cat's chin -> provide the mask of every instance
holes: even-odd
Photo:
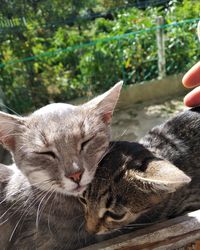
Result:
[[[87,186],[88,185],[83,185],[81,186],[77,186],[76,188],[69,190],[68,190],[64,188],[56,188],[56,191],[66,195],[73,196],[78,196],[80,195],[86,190]]]
[[[87,187],[87,185],[83,185],[85,186],[79,186],[69,192],[71,192],[71,195],[75,196],[79,196],[80,195],[84,192]]]

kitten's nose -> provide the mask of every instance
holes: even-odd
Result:
[[[79,171],[77,172],[76,172],[67,176],[69,178],[76,183],[79,184],[80,181],[82,176],[83,172]]]

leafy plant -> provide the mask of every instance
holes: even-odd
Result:
[[[0,35],[0,85],[4,93],[4,102],[11,108],[20,113],[26,113],[50,102],[68,101],[76,97],[89,96],[107,89],[120,79],[124,79],[126,84],[132,84],[158,77],[156,34],[156,17],[160,15],[165,16],[165,37],[167,74],[174,74],[185,71],[200,58],[199,46],[196,34],[197,21],[177,23],[188,19],[199,18],[200,8],[200,2],[187,0],[179,1],[171,1],[168,7],[147,8],[143,10],[135,8],[116,8],[126,3],[131,4],[135,1],[116,1],[112,0],[106,1],[95,0],[85,1],[74,0],[64,1],[59,0],[35,1],[2,0],[0,14],[0,20],[19,20],[23,20],[25,25],[13,27],[2,28]],[[107,8],[114,8],[110,16],[96,18],[94,13],[106,12]]]

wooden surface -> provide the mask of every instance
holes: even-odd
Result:
[[[138,230],[134,232],[127,234],[96,244],[90,246],[82,249],[83,250],[140,250],[138,249],[147,250],[155,249],[158,250],[171,250],[175,249],[200,250],[200,210],[189,213],[183,216],[172,219],[167,221],[150,226],[144,229]],[[188,246],[188,248],[185,247]]]

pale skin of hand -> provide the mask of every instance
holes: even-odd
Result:
[[[192,91],[185,96],[184,100],[184,104],[189,107],[191,107],[200,106],[200,62],[198,62],[185,74],[182,80],[183,85],[188,88],[192,88],[195,87]]]

